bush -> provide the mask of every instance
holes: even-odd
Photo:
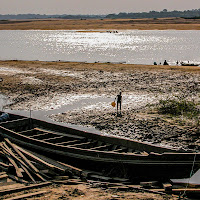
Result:
[[[194,102],[190,101],[182,100],[184,99],[179,100],[175,99],[168,99],[166,100],[160,100],[160,103],[158,108],[158,112],[162,114],[170,114],[175,116],[182,115],[190,117],[193,117],[199,114],[199,110]]]

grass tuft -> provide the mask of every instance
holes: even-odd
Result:
[[[158,108],[158,112],[161,114],[167,114],[171,115],[176,116],[182,115],[190,118],[198,116],[200,114],[200,110],[198,109],[197,104],[194,103],[196,102],[186,100],[184,99],[177,99],[176,98],[172,99],[160,100]]]

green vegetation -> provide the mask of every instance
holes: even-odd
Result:
[[[173,10],[175,11],[169,11],[166,9],[163,10],[159,12],[159,11],[142,12],[138,13],[127,13],[111,14],[107,15],[106,18],[110,18],[114,19],[121,18],[125,19],[130,18],[134,19],[141,18],[160,18],[177,17],[189,18],[194,17],[200,17],[200,9],[196,9],[181,11]]]
[[[186,117],[192,118],[198,116],[200,114],[200,110],[198,109],[197,104],[196,104],[192,101],[188,101],[184,99],[180,98],[175,98],[171,99],[161,100],[160,101],[158,108],[158,112],[161,114],[168,114],[173,116],[177,116],[182,115]]]

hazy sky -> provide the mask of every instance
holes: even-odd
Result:
[[[140,12],[153,10],[160,11],[164,9],[173,10],[181,10],[200,9],[200,0],[0,0],[0,14],[24,14],[28,13],[39,14],[104,14],[124,12]]]

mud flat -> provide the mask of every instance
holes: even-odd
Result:
[[[158,108],[161,100],[165,100],[171,98],[181,98],[195,102],[198,108],[199,97],[200,67],[164,66],[155,66],[133,65],[103,63],[85,63],[51,62],[27,61],[0,61],[0,76],[3,80],[0,86],[0,92],[8,97],[8,101],[13,103],[3,109],[22,110],[32,110],[45,113],[50,118],[56,121],[68,123],[90,127],[94,127],[99,130],[104,134],[119,136],[162,145],[188,149],[193,149],[197,147],[200,142],[199,137],[199,116],[197,115],[193,118],[181,115],[177,116],[166,115],[158,113]],[[116,108],[111,107],[111,103],[121,89],[123,97],[122,110],[122,117],[116,116]]]
[[[187,149],[195,149],[200,144],[199,135],[199,115],[194,118],[187,117],[182,115],[175,117],[158,113],[158,108],[160,101],[172,97],[177,97],[191,100],[198,103],[199,99],[200,67],[166,66],[155,66],[133,65],[103,63],[77,63],[26,61],[0,61],[0,77],[3,81],[0,84],[0,92],[3,96],[3,103],[9,102],[11,104],[3,108],[3,110],[33,110],[56,121],[97,128],[103,134],[112,135],[134,139],[141,141]],[[74,186],[66,185],[56,185],[46,188],[49,193],[44,196],[38,197],[37,199],[89,199],[93,200],[102,199],[178,199],[178,196],[166,196],[137,191],[124,192],[109,190],[103,190],[99,187],[95,187],[84,184]],[[120,89],[123,95],[122,112],[122,117],[116,116],[116,109],[110,105],[119,91]]]

